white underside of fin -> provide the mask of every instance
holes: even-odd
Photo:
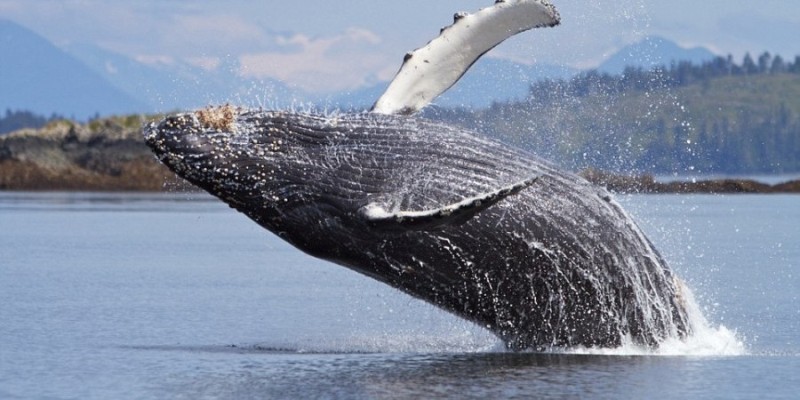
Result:
[[[515,194],[536,182],[539,177],[533,177],[497,190],[461,200],[461,201],[438,208],[418,211],[388,211],[379,204],[371,203],[361,208],[361,215],[369,222],[375,224],[389,224],[410,225],[437,226],[449,223],[454,219],[468,218],[486,208],[511,195]]]
[[[558,11],[546,0],[498,0],[494,5],[480,10],[473,14],[457,13],[453,25],[443,28],[439,36],[431,41],[425,46],[406,55],[404,62],[396,76],[387,89],[372,108],[373,112],[387,114],[413,114],[428,104],[458,81],[474,62],[485,53],[509,37],[532,28],[558,25],[560,21]]]

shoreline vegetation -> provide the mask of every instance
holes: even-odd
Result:
[[[141,132],[141,127],[144,122],[157,118],[137,115],[99,119],[83,124],[63,120],[50,122],[41,129],[23,129],[0,137],[0,190],[13,191],[139,191],[146,192],[196,190],[193,186],[183,181],[157,161],[145,144]],[[722,179],[670,182],[659,182],[651,175],[621,175],[594,169],[584,169],[579,175],[616,193],[800,193],[800,179],[772,185],[748,179]]]
[[[629,67],[621,74],[613,75],[596,71],[585,72],[568,79],[539,81],[530,85],[528,98],[498,103],[483,109],[429,109],[439,120],[476,130],[531,151],[574,171],[590,168],[609,171],[644,171],[662,175],[693,171],[736,176],[746,176],[755,172],[792,173],[800,170],[800,55],[791,62],[764,52],[756,59],[747,54],[739,65],[730,57],[720,57],[698,64],[679,62],[649,70]]]

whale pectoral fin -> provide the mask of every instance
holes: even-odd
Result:
[[[389,230],[433,230],[441,228],[447,225],[458,225],[466,222],[477,214],[509,196],[514,195],[533,184],[539,176],[524,180],[520,182],[488,193],[473,197],[439,208],[420,211],[403,211],[389,212],[379,205],[371,203],[361,208],[359,212],[371,226]]]
[[[494,5],[480,10],[472,14],[460,13],[456,14],[452,25],[442,29],[440,35],[425,46],[407,54],[399,71],[385,92],[372,107],[373,112],[385,114],[412,114],[424,107],[456,83],[478,58],[506,39],[520,32],[539,27],[551,27],[559,24],[560,18],[554,6],[546,0],[497,0]]]

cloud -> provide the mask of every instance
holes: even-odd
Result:
[[[191,65],[196,66],[208,71],[213,71],[220,67],[222,63],[222,59],[218,57],[207,57],[201,56],[199,57],[191,57],[186,59],[187,63]]]
[[[343,32],[332,36],[312,37],[300,34],[279,38],[275,43],[293,49],[288,52],[258,52],[243,54],[239,59],[241,66],[240,74],[250,78],[274,78],[291,84],[309,92],[329,92],[355,88],[367,84],[378,75],[378,79],[387,79],[386,75],[387,65],[392,63],[389,58],[380,52],[381,38],[373,32],[358,28],[350,28]]]
[[[176,54],[184,56],[198,56],[202,53],[218,55],[235,54],[248,50],[259,49],[265,50],[278,48],[275,42],[275,36],[256,24],[250,22],[240,16],[230,15],[174,15],[164,25],[159,27],[161,34],[160,45]]]

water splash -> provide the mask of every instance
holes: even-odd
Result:
[[[434,311],[423,327],[397,330],[390,324],[371,332],[359,332],[360,328],[355,325],[353,333],[323,337],[313,336],[288,338],[247,345],[236,346],[237,351],[244,349],[250,351],[307,354],[441,354],[510,353],[504,343],[488,331],[462,320],[456,320],[446,323],[435,316],[439,311]],[[629,338],[618,348],[550,348],[542,352],[528,351],[522,353],[535,354],[613,356],[699,357],[726,357],[748,355],[750,351],[745,341],[737,332],[722,325],[715,325],[708,321],[690,289],[684,286],[681,291],[686,305],[686,312],[693,333],[689,337],[680,338],[676,336],[666,339],[655,348],[639,345]]]
[[[617,348],[582,348],[572,349],[564,352],[570,354],[629,356],[635,355],[646,356],[738,356],[748,354],[747,346],[737,332],[722,325],[714,326],[706,319],[692,292],[688,287],[684,286],[683,291],[687,315],[693,333],[685,338],[672,337],[665,340],[656,348],[650,348],[637,345],[630,341]]]

